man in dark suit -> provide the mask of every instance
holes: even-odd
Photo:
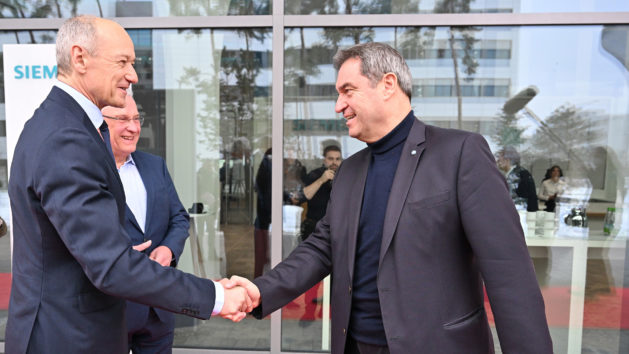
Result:
[[[131,95],[127,95],[124,107],[120,108],[110,106],[104,107],[101,111],[110,131],[110,140],[115,161],[124,188],[126,199],[126,214],[124,227],[133,245],[139,245],[149,241],[151,245],[143,251],[148,257],[163,266],[175,266],[183,250],[189,229],[189,216],[180,201],[164,160],[157,156],[135,150],[140,135],[143,118],[139,114],[136,103]],[[126,313],[129,349],[134,353],[171,353],[174,337],[174,314],[164,310],[128,301]]]
[[[399,53],[386,44],[369,43],[338,51],[333,60],[338,73],[336,111],[343,114],[351,136],[367,143],[368,147],[345,160],[335,175],[330,201],[325,217],[317,224],[315,231],[275,268],[252,283],[243,278],[233,277],[234,281],[246,286],[254,302],[262,301],[253,313],[259,317],[268,315],[332,273],[331,303],[331,352],[337,353],[493,353],[494,345],[484,306],[484,283],[492,307],[502,351],[508,353],[552,353],[552,343],[545,317],[543,300],[538,286],[515,208],[485,140],[478,134],[429,126],[418,120],[411,109],[412,78],[408,67]]]
[[[105,106],[123,106],[129,85],[138,81],[133,65],[135,58],[133,43],[124,29],[114,22],[90,16],[81,16],[66,21],[59,30],[57,37],[58,82],[25,126],[16,146],[11,169],[9,188],[14,230],[12,285],[4,350],[9,353],[122,353],[128,351],[126,326],[124,321],[125,299],[204,319],[218,313],[238,321],[248,307],[246,291],[241,288],[224,290],[222,284],[198,278],[170,267],[163,267],[134,249],[123,227],[125,220],[125,196],[109,145],[109,132],[99,109]]]

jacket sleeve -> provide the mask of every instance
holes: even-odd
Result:
[[[206,319],[210,317],[214,305],[215,295],[214,285],[210,280],[198,278],[170,267],[163,267],[139,252],[133,250],[129,239],[122,225],[115,197],[109,190],[111,181],[107,169],[111,168],[105,159],[109,158],[92,137],[82,130],[71,128],[62,128],[42,143],[34,162],[38,165],[33,178],[34,194],[41,200],[42,212],[46,214],[70,253],[79,264],[92,284],[104,293],[170,311]]]

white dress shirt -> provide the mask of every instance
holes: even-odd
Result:
[[[127,207],[129,207],[142,231],[145,232],[146,210],[147,197],[146,190],[141,177],[134,161],[131,155],[129,155],[123,165],[118,170],[123,186],[125,193]]]

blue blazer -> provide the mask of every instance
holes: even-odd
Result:
[[[55,87],[26,124],[16,146],[10,176],[9,188],[14,230],[12,285],[5,341],[6,353],[122,353],[128,351],[125,318],[125,299],[204,319],[209,318],[214,307],[215,289],[211,280],[197,278],[170,267],[163,267],[131,248],[132,244],[122,225],[125,221],[125,196],[114,161],[104,142],[79,104],[61,89]]]
[[[164,160],[160,157],[136,150],[132,155],[133,160],[144,184],[147,196],[147,205],[145,225],[145,232],[143,232],[130,209],[126,206],[126,214],[124,226],[134,246],[148,240],[152,241],[151,246],[144,253],[148,256],[157,246],[166,246],[172,251],[174,259],[171,265],[175,266],[183,250],[189,230],[189,216],[181,202],[178,196]],[[150,307],[130,301],[127,305],[126,315],[128,329],[139,329],[145,327]],[[174,325],[174,315],[170,312],[159,309],[154,309],[162,322]]]

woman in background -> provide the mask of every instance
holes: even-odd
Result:
[[[563,177],[563,173],[561,169],[558,165],[555,165],[550,168],[547,171],[540,190],[538,197],[539,199],[544,201],[546,206],[545,211],[550,212],[555,212],[556,200],[557,196],[561,194],[564,189],[566,184],[562,177]]]

